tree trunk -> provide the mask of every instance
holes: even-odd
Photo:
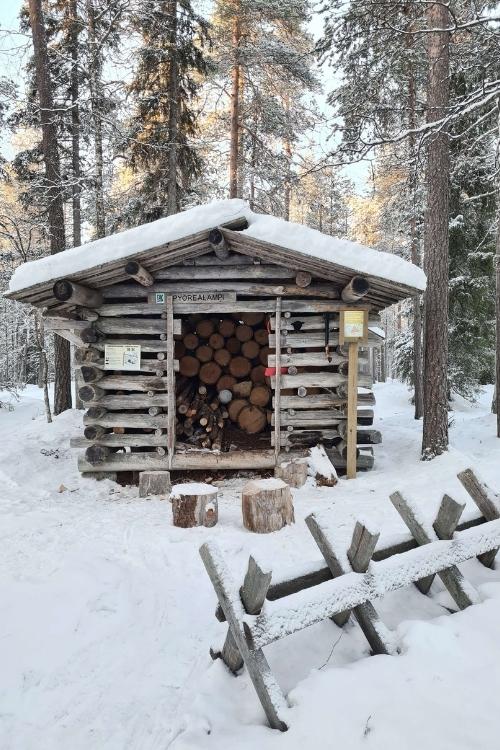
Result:
[[[168,8],[170,29],[169,36],[169,109],[168,132],[169,141],[168,156],[167,206],[167,215],[175,214],[178,210],[177,187],[177,147],[178,103],[178,83],[177,40],[177,0],[169,0]]]
[[[500,175],[499,171],[500,165],[500,104],[497,99],[498,115],[498,125],[497,154],[496,165],[497,169],[496,190],[496,201],[497,219],[496,242],[495,269],[495,283],[496,289],[495,300],[496,322],[496,345],[495,388],[493,410],[497,418],[497,437],[500,437]]]
[[[33,40],[35,62],[36,80],[40,106],[40,116],[42,132],[42,150],[44,156],[51,254],[55,254],[65,249],[65,235],[63,201],[60,186],[61,179],[59,154],[57,139],[57,127],[54,115],[52,86],[48,61],[47,44],[41,0],[29,0],[29,14]],[[71,407],[71,379],[69,343],[55,334],[54,350],[55,380],[54,413],[57,414]]]
[[[430,136],[427,149],[427,203],[424,226],[424,252],[427,289],[425,297],[424,344],[424,362],[425,370],[422,459],[430,459],[448,449],[447,361],[448,357],[448,278],[449,170],[449,144],[446,128],[440,128]],[[428,34],[428,61],[427,122],[432,123],[445,115],[449,102],[449,31],[435,31]],[[447,5],[434,3],[427,8],[427,28],[438,29],[448,28],[450,21]]]
[[[69,38],[71,57],[71,73],[70,77],[72,110],[71,111],[71,133],[72,145],[71,149],[72,169],[72,222],[73,246],[77,247],[82,244],[81,235],[81,188],[80,139],[79,92],[79,52],[78,37],[80,29],[78,18],[77,0],[69,0],[68,10]],[[75,407],[83,410],[84,406],[78,394],[79,388],[84,383],[79,382],[79,369],[73,367],[73,376],[75,383]]]
[[[239,2],[235,2],[232,34],[233,62],[230,113],[230,151],[229,174],[229,197],[234,198],[238,197],[238,166],[239,144],[239,110],[240,76],[239,47],[241,34],[239,11]]]
[[[412,301],[413,307],[413,366],[414,388],[414,419],[421,419],[423,414],[423,379],[422,356],[422,320],[420,304],[420,296],[415,296]],[[409,137],[409,152],[410,162],[409,185],[409,194],[411,205],[410,212],[411,262],[420,267],[421,261],[419,247],[419,239],[417,233],[417,155],[415,134],[411,133]],[[415,74],[413,63],[413,35],[409,34],[407,38],[407,46],[409,51],[408,86],[409,130],[413,131],[416,127],[416,97]]]
[[[387,372],[386,349],[386,343],[382,343],[379,349],[379,382],[385,383],[386,381]]]
[[[44,323],[40,310],[35,310],[35,341],[39,354],[39,386],[43,389],[44,399],[44,404],[47,422],[51,424],[52,420],[48,388],[48,364],[45,347]]]
[[[284,188],[284,213],[283,218],[287,221],[289,221],[290,217],[291,189],[291,174],[292,152],[291,142],[288,136],[284,143],[284,152],[287,164],[286,171],[287,171],[287,175]]]
[[[81,176],[80,155],[80,130],[79,107],[79,49],[78,45],[79,25],[77,7],[77,0],[69,0],[68,10],[69,18],[69,32],[71,56],[71,101],[72,105],[71,118],[72,158],[72,175],[73,179],[72,190],[72,211],[73,247],[81,246],[81,187],[80,180]]]
[[[90,54],[89,67],[89,84],[94,135],[94,187],[95,195],[94,199],[95,211],[95,238],[103,238],[106,233],[104,198],[104,168],[103,149],[102,116],[103,97],[102,88],[102,57],[97,36],[96,17],[93,0],[87,0],[87,13]]]

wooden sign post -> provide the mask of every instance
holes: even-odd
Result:
[[[166,316],[167,352],[167,388],[168,410],[167,414],[168,420],[167,438],[168,460],[168,468],[171,469],[175,450],[176,422],[175,372],[174,369],[174,344],[173,331],[174,327],[173,310],[173,299],[172,295],[167,295],[165,306]]]
[[[368,338],[368,310],[343,310],[340,314],[340,322],[339,341],[340,345],[347,343],[349,348],[348,353],[347,423],[347,462],[346,473],[348,479],[356,478],[357,440],[357,399],[358,377],[358,351],[359,343],[366,343]]]

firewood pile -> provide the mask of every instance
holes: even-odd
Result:
[[[175,342],[175,357],[180,361],[176,387],[176,407],[177,417],[176,432],[179,440],[204,448],[224,450],[225,429],[231,423],[249,436],[264,431],[271,422],[272,391],[265,373],[269,351],[265,313],[243,313],[219,318],[193,316],[185,322],[182,336]]]

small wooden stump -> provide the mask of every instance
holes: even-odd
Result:
[[[170,498],[172,502],[173,522],[175,527],[188,528],[199,526],[212,527],[218,522],[217,488],[211,485],[200,483],[186,483],[175,485],[172,489]]]
[[[248,530],[259,533],[267,533],[279,530],[286,525],[294,522],[294,511],[291,492],[289,486],[279,478],[270,478],[250,481],[244,487],[242,491],[242,504],[243,524]]]
[[[286,482],[290,487],[299,488],[303,486],[307,480],[308,474],[308,464],[307,459],[299,459],[283,463],[275,468],[275,477],[279,478]]]
[[[168,471],[163,471],[144,471],[139,473],[139,497],[148,497],[152,495],[168,495],[171,489],[170,474]]]

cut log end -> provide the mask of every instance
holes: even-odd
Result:
[[[365,296],[370,291],[370,285],[367,279],[361,276],[354,276],[349,283],[344,288],[341,293],[342,300],[346,302],[355,302]]]

